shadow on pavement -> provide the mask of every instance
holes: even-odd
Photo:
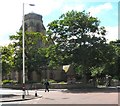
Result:
[[[23,101],[30,100],[38,98],[41,98],[43,96],[38,96],[36,97],[32,95],[26,96],[25,99],[22,99],[22,97],[17,95],[14,96],[1,98],[0,102],[10,102]]]
[[[83,88],[79,89],[70,89],[64,90],[61,92],[66,93],[118,93],[118,89],[116,88]]]
[[[0,93],[0,97],[3,98],[10,98],[11,97],[16,96],[18,95],[11,94],[7,95],[9,94],[5,95],[1,95]]]

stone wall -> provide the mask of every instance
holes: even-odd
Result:
[[[28,13],[30,14],[26,14],[24,19],[25,21],[24,20],[25,24],[25,30],[29,32],[33,31],[34,32],[41,32],[45,34],[45,28],[43,24],[42,16],[38,14],[32,13]]]

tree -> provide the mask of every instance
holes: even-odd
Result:
[[[41,67],[43,67],[43,62],[45,66],[47,63],[47,61],[45,59],[45,53],[44,55],[45,50],[41,48],[45,47],[44,42],[45,44],[46,39],[46,35],[45,37],[42,33],[36,32],[25,32],[25,65],[26,75],[28,79],[28,81],[32,81],[32,77],[31,76],[33,71],[35,71],[41,73]],[[15,67],[18,72],[19,70],[19,72],[21,76],[22,72],[22,48],[23,50],[22,45],[22,33],[20,32],[18,32],[17,35],[14,35],[10,36],[10,39],[13,40],[13,45],[15,49]],[[19,79],[21,83],[21,77],[20,75],[19,78]]]
[[[8,76],[13,69],[14,69],[14,64],[15,66],[14,61],[14,49],[12,45],[10,44],[7,46],[5,46],[1,47],[1,51],[0,49],[2,60],[2,76],[4,77]],[[4,79],[4,78],[3,77],[3,79]]]
[[[104,36],[106,33],[105,27],[100,27],[100,21],[95,17],[93,17],[89,14],[91,13],[86,13],[85,11],[81,12],[73,11],[74,10],[67,12],[67,13],[60,16],[59,20],[55,20],[48,24],[48,31],[49,38],[51,38],[53,42],[56,46],[57,50],[55,49],[54,48],[55,53],[54,54],[56,55],[51,54],[51,57],[53,56],[52,55],[58,58],[60,57],[64,59],[61,59],[61,63],[65,64],[64,63],[65,59],[66,60],[66,64],[74,64],[75,67],[79,67],[82,66],[83,71],[83,75],[87,75],[87,76],[91,75],[91,73],[90,68],[95,67],[93,66],[99,67],[103,65],[107,60],[106,58],[108,52],[106,53],[105,51],[107,47],[107,45],[106,40]],[[54,62],[55,63],[56,63],[56,59],[55,61],[53,58],[51,58]],[[57,63],[59,64],[58,61]],[[68,58],[65,58],[66,57]]]
[[[114,77],[117,77],[120,81],[120,40],[115,40],[117,41],[111,41],[110,44],[114,51],[114,55],[113,60],[109,66],[108,67],[110,71],[109,72],[110,75]]]

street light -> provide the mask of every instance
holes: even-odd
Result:
[[[23,92],[24,90],[23,94],[23,98],[24,100],[25,92],[25,38],[24,40],[25,36],[24,38],[25,34],[25,28],[24,23],[25,25],[24,20],[24,7],[25,3],[23,3],[23,18],[22,25],[22,29],[23,43]],[[31,6],[36,6],[33,4],[28,4]]]

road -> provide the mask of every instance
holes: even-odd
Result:
[[[38,90],[37,93],[38,97],[33,96],[36,94],[34,90],[30,90],[29,92],[30,96],[31,94],[34,98],[28,100],[12,101],[6,102],[2,102],[2,104],[7,104],[5,103],[10,104],[118,104],[118,92],[115,90],[107,90],[109,91],[105,90],[106,91],[102,90],[99,91],[98,89],[97,91],[92,90],[88,91],[90,90],[66,90],[68,89],[60,90],[51,90],[50,88],[50,92],[44,92],[44,90]],[[9,91],[9,93],[14,93],[14,94],[18,93],[18,95],[20,95],[22,93],[21,90],[13,90],[7,89],[9,90],[5,89],[7,90],[5,91]],[[21,96],[19,96],[14,97],[20,99],[21,99]],[[43,95],[42,96],[42,97],[39,96]]]

